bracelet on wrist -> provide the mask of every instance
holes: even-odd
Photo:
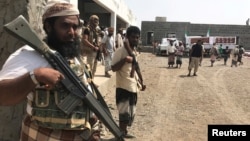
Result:
[[[30,73],[29,74],[32,81],[35,85],[38,85],[39,83],[36,78],[34,74],[34,71],[30,71]]]

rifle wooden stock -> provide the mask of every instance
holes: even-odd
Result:
[[[113,119],[109,111],[105,110],[98,100],[94,96],[69,66],[64,58],[57,52],[49,48],[46,43],[41,40],[37,35],[34,30],[32,30],[30,26],[24,17],[21,14],[20,16],[8,24],[4,25],[4,29],[10,33],[10,34],[26,43],[42,55],[51,65],[54,68],[61,72],[65,77],[61,82],[66,89],[72,94],[65,98],[62,103],[58,103],[58,107],[66,113],[68,114],[83,100],[89,107],[97,116],[104,124],[114,135],[119,140],[123,140],[123,134]]]

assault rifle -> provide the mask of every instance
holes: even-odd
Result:
[[[101,49],[98,45],[99,50],[97,50],[96,59],[97,61],[101,61],[102,60],[101,55]],[[93,45],[94,43],[94,46],[98,46],[97,45],[94,41]]]
[[[124,42],[124,46],[127,51],[130,57],[131,56],[133,58],[132,67],[132,69],[130,73],[130,77],[132,78],[134,77],[134,73],[136,72],[138,76],[138,77],[139,81],[138,79],[139,84],[137,85],[140,85],[142,91],[144,91],[146,89],[146,85],[144,85],[142,75],[140,69],[139,64],[136,60],[135,55],[134,55],[132,50],[127,40]]]
[[[97,116],[104,124],[114,135],[118,140],[123,140],[123,134],[120,130],[118,126],[113,119],[111,113],[105,109],[103,107],[100,103],[94,96],[92,92],[87,88],[81,80],[74,72],[69,66],[65,59],[57,52],[49,48],[47,44],[41,40],[22,15],[20,16],[8,24],[4,25],[4,29],[12,35],[17,38],[24,42],[30,46],[42,55],[51,65],[55,69],[59,71],[64,75],[65,79],[61,80],[62,85],[67,89],[70,93],[63,101],[58,104],[58,107],[67,114],[70,114],[74,108],[79,105],[82,101],[88,105],[91,111],[93,111]]]

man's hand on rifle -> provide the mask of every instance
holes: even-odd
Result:
[[[34,77],[38,82],[39,83],[43,84],[46,88],[50,89],[52,88],[63,79],[64,79],[64,78],[63,74],[56,70],[51,68],[38,68],[33,71],[34,73]]]

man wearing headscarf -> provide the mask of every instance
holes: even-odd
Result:
[[[12,54],[7,60],[0,71],[0,105],[9,106],[17,104],[27,99],[27,113],[22,123],[21,136],[20,141],[43,141],[47,140],[60,141],[78,141],[89,140],[94,141],[100,139],[99,131],[92,130],[95,122],[91,121],[93,114],[84,103],[79,104],[70,114],[66,114],[58,108],[57,104],[70,94],[62,85],[60,82],[64,77],[62,73],[52,68],[50,64],[30,46],[25,45]],[[79,59],[78,60],[79,46],[78,29],[80,21],[78,8],[73,5],[64,1],[49,1],[42,17],[44,29],[47,35],[46,41],[50,48],[57,51],[64,57],[75,72],[83,81],[91,92],[90,84],[87,80],[88,76]]]
[[[237,45],[232,49],[231,54],[232,58],[231,67],[235,66],[236,68],[238,66],[237,63],[238,58],[239,54],[239,45]]]
[[[99,27],[99,17],[96,15],[91,15],[89,19],[89,23],[88,25],[83,32],[82,39],[82,41],[84,45],[83,49],[87,56],[87,63],[89,64],[92,74],[93,78],[95,75],[95,74],[97,66],[97,62],[100,57],[99,55],[101,55],[100,51],[101,47],[101,30]]]
[[[105,77],[111,77],[111,74],[109,72],[111,69],[111,63],[113,56],[114,50],[115,52],[115,47],[114,42],[115,42],[113,37],[114,29],[113,27],[109,27],[108,30],[108,35],[103,38],[102,43],[102,47],[104,55],[105,65]]]
[[[213,43],[213,45],[211,49],[210,48],[210,53],[211,57],[210,55],[211,60],[210,58],[211,63],[211,67],[213,67],[214,62],[215,62],[218,55],[218,50],[216,44],[217,43]]]

